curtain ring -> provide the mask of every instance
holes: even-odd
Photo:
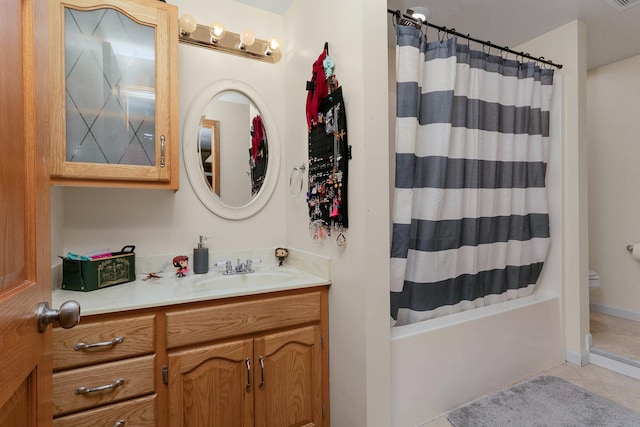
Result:
[[[501,51],[501,56],[503,63],[506,61],[509,53],[508,51],[509,47],[508,46],[504,46],[504,47]]]
[[[544,69],[548,69],[548,64],[547,64],[545,59],[544,56],[542,56],[538,58],[538,61],[541,63],[540,68]]]

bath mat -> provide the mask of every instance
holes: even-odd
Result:
[[[557,377],[549,376],[541,376],[515,385],[508,389],[495,393],[452,411],[448,416],[449,421],[456,427],[574,427],[579,426],[636,427],[640,426],[640,414],[628,408]]]

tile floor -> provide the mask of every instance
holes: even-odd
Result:
[[[551,375],[559,377],[592,392],[596,393],[620,404],[640,412],[640,380],[635,379],[592,364],[582,367],[567,363],[558,366],[535,375]],[[598,313],[592,312],[590,316],[591,323],[590,328],[593,338],[594,346],[605,351],[640,361],[640,322],[622,319]],[[422,425],[421,427],[452,427],[445,414]]]
[[[581,367],[567,363],[563,364],[538,374],[539,375],[550,375],[559,377],[592,392],[596,393],[620,404],[640,412],[640,380],[635,379],[591,364]],[[446,414],[422,425],[422,427],[450,427],[453,425],[448,421]]]
[[[599,349],[634,360],[640,361],[640,322],[620,318],[592,311],[590,314],[590,330],[593,340],[593,346]]]

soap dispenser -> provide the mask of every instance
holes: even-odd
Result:
[[[199,238],[199,242],[196,248],[193,249],[193,270],[195,274],[203,274],[208,272],[209,266],[209,249],[204,246],[204,240],[207,240],[207,237],[201,235]]]

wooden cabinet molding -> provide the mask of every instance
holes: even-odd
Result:
[[[49,8],[50,91],[51,180],[54,185],[137,187],[178,189],[179,172],[178,101],[178,23],[177,6],[154,0],[138,0],[134,2],[123,0],[48,0]],[[95,76],[95,83],[79,82],[76,91],[83,100],[82,87],[102,93],[109,100],[114,97],[113,104],[90,107],[85,105],[86,110],[76,103],[67,87],[68,82],[67,67],[74,64],[73,60],[65,57],[65,19],[69,19],[67,10],[88,12],[102,10],[113,10],[127,18],[134,25],[141,25],[153,30],[155,71],[151,77],[139,80],[150,81],[146,84],[127,83],[114,77],[114,83],[109,82],[107,76],[121,69],[113,65],[114,72],[104,71],[100,68],[115,61],[117,48],[106,42],[102,43],[106,52],[99,53],[94,62],[89,53],[81,52],[79,58],[86,57],[88,65],[83,70],[94,70],[86,75]],[[102,161],[72,160],[67,152],[68,146],[68,125],[67,114],[76,117],[87,110],[89,119],[81,120],[84,138],[75,138],[70,146],[80,150],[83,145],[91,146],[91,153],[104,153]],[[94,129],[104,129],[104,136],[97,142],[93,126],[100,117],[112,118],[110,111],[100,110],[107,105],[122,109],[122,133],[115,132],[110,124]],[[130,109],[128,105],[135,99],[149,98],[154,105],[152,131],[144,129],[136,120],[131,121],[134,115],[146,117],[146,112],[135,113],[140,107]],[[149,157],[148,166],[134,161],[119,165],[120,154],[107,156],[111,142],[120,144],[121,150],[126,151],[132,141],[139,141],[133,157],[143,158],[142,151]],[[135,43],[136,39],[132,34],[130,43]],[[84,95],[89,101],[95,97]],[[131,67],[137,70],[143,67]]]

